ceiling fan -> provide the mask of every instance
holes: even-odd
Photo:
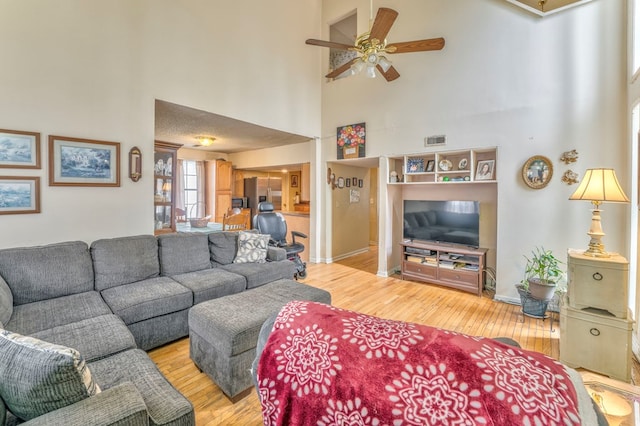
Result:
[[[353,46],[341,43],[314,39],[307,39],[306,44],[358,52],[359,56],[337,68],[324,77],[335,78],[347,72],[355,74],[366,70],[367,77],[376,77],[375,69],[381,73],[387,81],[392,81],[401,76],[384,54],[391,54],[438,50],[442,49],[445,43],[444,38],[436,38],[387,44],[386,37],[398,15],[397,11],[387,8],[379,8],[370,30],[357,37]]]

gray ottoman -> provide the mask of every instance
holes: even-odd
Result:
[[[313,301],[330,304],[331,296],[329,292],[288,279],[281,279],[250,290],[200,303],[190,309],[188,317],[190,344],[190,356],[198,368],[209,376],[233,402],[244,396],[243,392],[253,385],[250,369],[256,354],[256,347],[261,326],[270,315],[278,312],[287,303],[294,300]]]

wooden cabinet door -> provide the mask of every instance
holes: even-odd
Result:
[[[227,191],[231,192],[232,188],[232,163],[228,161],[220,160],[216,160],[216,191]]]
[[[224,215],[231,207],[232,195],[230,191],[216,191],[215,202],[215,222],[222,223]]]

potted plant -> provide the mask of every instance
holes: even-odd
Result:
[[[521,298],[523,313],[536,317],[544,317],[549,302],[554,296],[559,280],[565,275],[560,266],[562,262],[554,256],[551,250],[547,250],[542,247],[536,247],[532,252],[530,257],[524,256],[527,261],[525,268],[525,276],[517,287],[519,293]]]

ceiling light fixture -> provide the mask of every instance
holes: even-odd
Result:
[[[216,138],[208,136],[199,136],[195,138],[201,146],[209,146],[213,144],[216,139]]]
[[[356,39],[354,50],[361,54],[357,59],[344,74],[347,75],[354,75],[359,74],[365,71],[365,76],[369,78],[376,78],[376,67],[379,66],[385,74],[388,72],[392,65],[390,61],[382,54],[387,53],[393,53],[397,49],[393,46],[387,47],[387,43],[386,39],[382,41],[375,38],[369,39],[370,33],[366,32]]]

